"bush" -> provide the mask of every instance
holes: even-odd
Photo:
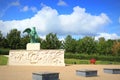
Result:
[[[11,49],[8,49],[0,48],[0,55],[8,55],[9,54],[9,50]]]
[[[84,53],[85,54],[75,54],[65,53],[65,58],[68,59],[76,59],[85,60],[89,60],[93,58],[97,59],[95,60],[108,61],[115,61],[120,62],[120,56],[112,56],[108,55],[110,56],[101,55],[97,55],[93,54],[89,55]]]

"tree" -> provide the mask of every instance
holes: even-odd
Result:
[[[115,41],[112,48],[113,55],[118,55],[120,52],[120,42],[116,41]]]
[[[96,43],[94,39],[94,38],[87,36],[82,39],[78,40],[76,48],[76,51],[79,53],[85,53],[89,54],[92,53],[96,53]]]
[[[46,34],[46,39],[41,41],[41,48],[46,49],[60,49],[61,45],[61,41],[59,41],[56,34],[50,33],[47,35]]]
[[[106,54],[104,55],[111,55],[112,53],[112,49],[114,42],[115,41],[110,39],[106,41]]]
[[[67,52],[71,52],[75,53],[76,51],[76,40],[71,37],[71,35],[67,35],[67,37],[65,39],[65,46],[64,44],[65,48],[66,53]]]
[[[3,36],[0,30],[0,47],[2,47],[2,44]]]
[[[100,38],[99,39],[99,40],[97,48],[98,53],[102,55],[107,55],[112,53],[113,40],[108,39],[110,40],[106,40],[104,39],[106,38],[102,37]]]
[[[101,54],[105,54],[106,50],[106,42],[104,37],[100,37],[99,40],[97,48],[98,53]]]
[[[22,49],[26,49],[27,42],[28,44],[30,41],[29,35],[26,35],[24,36],[20,39],[20,48]]]
[[[9,48],[8,45],[7,39],[5,38],[1,32],[0,30],[0,47],[3,48]]]
[[[7,40],[9,44],[9,47],[12,49],[16,49],[20,48],[20,40],[21,38],[20,34],[21,32],[16,29],[13,29],[10,31],[11,32],[7,34]]]

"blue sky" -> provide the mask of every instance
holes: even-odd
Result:
[[[47,34],[51,32],[56,33],[60,36],[65,36],[69,34],[79,38],[79,37],[89,35],[97,37],[95,38],[104,37],[107,39],[115,39],[120,38],[120,0],[0,0],[0,30],[1,30],[3,34],[5,34],[11,30],[11,29],[16,28],[22,32],[25,28],[35,26],[37,29],[39,36],[43,37]]]

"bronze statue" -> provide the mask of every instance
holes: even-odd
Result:
[[[35,27],[31,28],[33,29],[27,28],[23,31],[23,33],[27,32],[29,34],[30,38],[30,43],[37,43],[37,39],[38,37]]]

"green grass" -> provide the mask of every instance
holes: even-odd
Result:
[[[0,55],[0,65],[7,65],[8,59],[9,58],[2,55]]]
[[[85,60],[75,59],[65,59],[65,64],[90,64],[89,60]],[[0,65],[7,65],[8,59],[9,58],[2,55],[0,55]],[[119,64],[120,66],[120,62],[106,61],[96,61],[96,64]]]
[[[73,59],[65,59],[65,63],[68,64],[90,64],[89,60],[85,60]],[[120,64],[120,62],[107,61],[96,61],[96,64]]]

